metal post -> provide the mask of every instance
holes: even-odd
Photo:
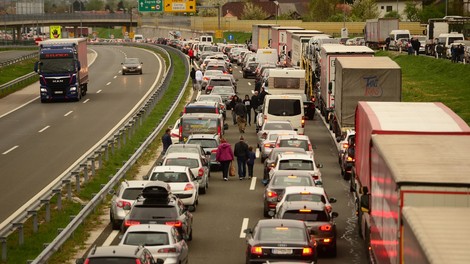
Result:
[[[45,214],[46,212],[45,218],[46,222],[50,222],[51,217],[50,210],[50,200],[46,199],[42,199],[40,202],[45,205]]]
[[[76,191],[78,194],[80,191],[80,176],[79,172],[75,171],[72,172],[72,177],[75,177]]]
[[[82,23],[82,6],[83,4],[81,0],[79,0],[80,4],[80,37],[83,37],[82,26],[83,26]]]
[[[26,212],[29,214],[27,215],[32,215],[33,219],[33,233],[37,233],[38,229],[38,220],[37,211],[35,210],[30,210]]]
[[[16,227],[18,231],[18,238],[19,244],[20,246],[24,244],[24,232],[23,223],[13,223],[13,227]]]
[[[57,194],[57,210],[59,210],[59,212],[62,208],[62,191],[59,187],[59,189],[54,189],[53,192],[56,196]]]
[[[2,245],[2,261],[5,262],[6,262],[7,258],[7,237],[0,237],[0,242]]]

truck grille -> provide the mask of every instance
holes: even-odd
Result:
[[[49,87],[54,90],[63,90],[70,85],[70,77],[56,78],[48,78],[46,77],[45,79],[48,87]]]

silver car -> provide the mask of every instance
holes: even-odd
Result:
[[[275,146],[276,141],[279,136],[286,136],[293,137],[297,136],[297,132],[292,130],[271,130],[273,131],[268,131],[266,138],[262,141],[259,144],[260,148],[261,160],[262,163],[267,158],[271,151]]]
[[[151,252],[155,262],[158,259],[162,260],[166,263],[172,263],[185,264],[189,263],[189,250],[186,241],[182,238],[177,229],[173,226],[161,224],[144,224],[140,225],[133,225],[128,228],[122,238],[119,244],[121,246],[140,246],[142,245]]]
[[[141,193],[145,185],[149,181],[134,180],[130,181],[122,181],[119,187],[116,191],[112,190],[109,192],[113,194],[111,201],[110,212],[110,221],[114,230],[119,230],[124,219],[126,215],[129,211],[124,209],[127,205],[131,206]]]

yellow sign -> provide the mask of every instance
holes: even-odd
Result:
[[[183,13],[192,12],[196,12],[196,0],[164,0],[164,12],[185,12]]]
[[[49,30],[50,32],[50,39],[60,39],[62,38],[61,33],[61,26],[57,26],[51,25]]]
[[[223,38],[223,31],[221,30],[215,30],[215,38],[221,38],[219,39]]]

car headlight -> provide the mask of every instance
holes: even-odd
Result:
[[[43,92],[47,92],[47,89],[45,88],[40,88],[40,91]]]
[[[125,66],[123,66],[122,69],[124,69],[124,70],[128,68]]]
[[[73,92],[77,90],[77,87],[73,86],[71,88],[70,86],[70,91]]]
[[[140,65],[136,68],[141,69],[143,67]]]

